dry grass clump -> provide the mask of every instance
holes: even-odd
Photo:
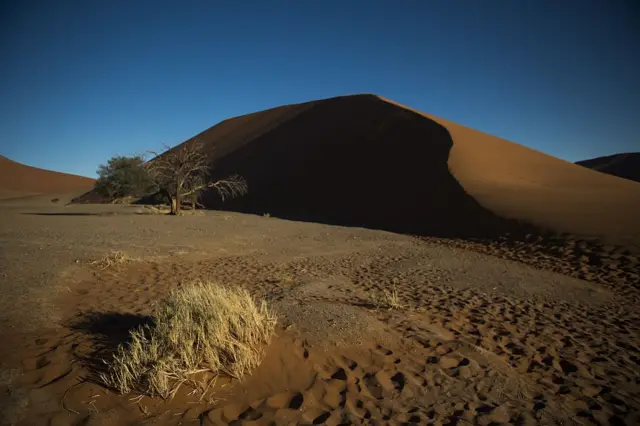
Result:
[[[369,297],[372,303],[376,308],[397,309],[402,309],[406,306],[401,302],[400,296],[398,292],[396,283],[394,281],[391,291],[385,289],[381,292],[370,293]]]
[[[167,214],[167,216],[170,212],[170,207],[166,205],[144,205],[142,209],[139,210],[135,213],[142,215]]]
[[[145,205],[143,209],[137,211],[136,213],[140,215],[170,215],[171,211],[170,207],[166,205],[160,205],[156,206],[152,205]],[[203,216],[205,215],[203,211],[195,209],[185,209],[179,211],[178,216]]]
[[[259,365],[264,356],[264,349],[270,340],[276,326],[276,317],[263,300],[257,303],[245,289],[225,287],[203,282],[197,282],[182,289],[173,291],[166,300],[157,305],[151,324],[134,330],[130,333],[131,343],[120,345],[109,364],[108,373],[102,375],[102,379],[107,385],[125,393],[135,390],[151,395],[159,395],[165,398],[173,396],[181,384],[190,380],[195,373],[210,372],[216,374],[224,373],[237,378],[241,378]]]
[[[392,309],[402,309],[404,306],[401,301],[396,285],[394,284],[391,291],[385,290],[383,291],[384,299],[389,307]]]
[[[135,260],[129,256],[125,253],[118,250],[114,250],[108,253],[107,253],[101,258],[97,260],[90,262],[90,264],[98,267],[98,268],[103,270],[130,262]]]

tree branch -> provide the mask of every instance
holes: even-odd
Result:
[[[208,184],[209,188],[214,188],[218,192],[223,202],[227,198],[233,198],[244,195],[248,192],[248,187],[247,183],[245,179],[238,175],[233,175],[228,178]]]
[[[215,189],[223,200],[240,196],[248,193],[248,187],[246,181],[238,175],[212,182],[208,180],[211,167],[208,156],[203,151],[203,145],[196,140],[194,140],[175,148],[169,148],[164,152],[160,154],[150,151],[155,157],[144,164],[158,186],[172,196],[180,198],[189,196],[208,188]]]

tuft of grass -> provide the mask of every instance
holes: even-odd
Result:
[[[158,395],[164,398],[173,397],[181,385],[198,373],[207,372],[241,378],[258,366],[264,357],[264,350],[273,335],[277,319],[264,300],[255,301],[245,289],[236,287],[231,288],[200,281],[172,292],[169,297],[156,306],[151,325],[142,326],[130,332],[131,343],[120,345],[113,357],[108,363],[108,372],[100,376],[107,386],[117,389],[123,394],[135,390],[150,395]]]
[[[271,214],[267,212],[265,214],[264,212],[262,216],[266,218],[270,218],[271,216]]]
[[[392,287],[391,292],[385,289],[383,292],[384,298],[389,308],[394,309],[402,309],[404,306],[401,301],[395,282]]]
[[[373,292],[369,294],[369,298],[372,304],[378,309],[382,308],[399,310],[404,308],[405,306],[402,302],[399,294],[397,289],[397,285],[394,280],[391,291],[385,289],[381,292]]]
[[[123,252],[118,250],[114,250],[108,253],[107,253],[101,258],[97,260],[90,262],[90,264],[96,266],[100,269],[104,270],[113,267],[127,263],[133,260],[130,256]]]

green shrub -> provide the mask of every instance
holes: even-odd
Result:
[[[114,199],[131,196],[138,197],[148,194],[154,190],[155,185],[153,180],[144,166],[144,161],[142,157],[138,156],[129,157],[121,156],[117,156],[110,159],[106,165],[100,165],[98,171],[99,177],[95,184],[95,190],[100,194],[110,199]]]

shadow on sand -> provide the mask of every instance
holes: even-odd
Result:
[[[43,212],[29,212],[25,213],[21,213],[24,215],[39,216],[104,216],[105,214],[94,213],[74,212],[49,213]]]
[[[83,354],[76,353],[76,358],[89,372],[88,379],[104,385],[100,378],[100,373],[107,373],[108,363],[117,351],[119,345],[130,343],[130,332],[139,327],[152,324],[152,319],[148,316],[128,313],[110,312],[91,312],[78,315],[67,324],[68,328],[74,331],[83,333],[90,339],[92,346],[91,350]]]

